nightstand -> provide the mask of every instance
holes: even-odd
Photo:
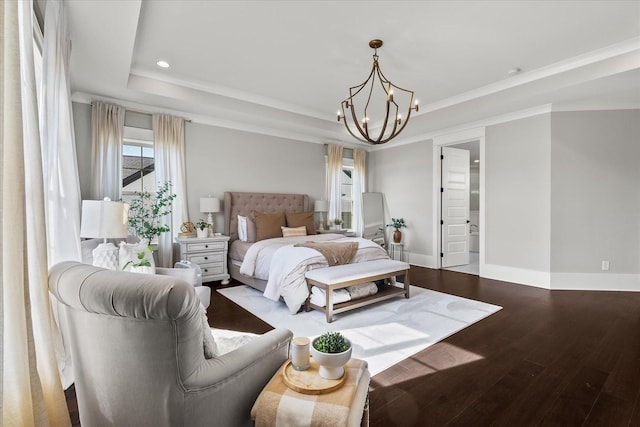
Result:
[[[206,238],[175,238],[180,246],[180,260],[186,260],[199,265],[202,271],[202,281],[205,282],[221,280],[223,285],[229,284],[230,275],[228,274],[227,263],[228,243],[230,236],[215,236]]]

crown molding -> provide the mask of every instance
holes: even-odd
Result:
[[[469,101],[547,78],[590,65],[611,59],[619,56],[640,51],[640,37],[625,40],[625,41],[557,62],[548,66],[525,72],[497,82],[438,101],[431,103],[420,105],[420,111],[414,115],[418,116],[449,107]]]
[[[132,69],[130,73],[130,77],[148,79],[158,81],[162,83],[178,86],[210,94],[240,101],[290,113],[298,114],[325,121],[335,121],[335,116],[331,114],[323,114],[316,111],[274,99],[220,85],[216,85],[199,81],[191,81],[175,78],[170,78],[157,72],[139,69]]]

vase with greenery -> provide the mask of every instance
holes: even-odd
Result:
[[[322,378],[329,379],[340,379],[344,374],[344,365],[350,360],[352,352],[352,346],[350,341],[338,332],[327,332],[314,339],[311,346],[310,351],[313,358],[319,365],[319,374]]]
[[[393,239],[394,243],[400,243],[402,239],[402,235],[401,228],[404,228],[408,226],[406,226],[404,218],[392,218],[392,222],[389,224],[387,224],[387,227],[393,227],[395,230],[393,234]]]
[[[204,238],[208,237],[208,228],[209,224],[201,218],[196,224],[196,229],[197,237],[200,238]]]
[[[155,195],[145,190],[141,192],[136,192],[135,198],[131,200],[129,212],[129,225],[133,230],[136,236],[150,245],[153,239],[163,233],[170,231],[170,227],[164,223],[166,216],[171,214],[172,201],[177,197],[171,191],[171,183],[167,182],[159,187]]]
[[[334,228],[336,229],[340,229],[342,224],[343,224],[343,220],[339,218],[337,218],[333,220]]]

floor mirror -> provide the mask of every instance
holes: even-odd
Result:
[[[363,214],[363,221],[364,225],[363,234],[364,238],[372,240],[377,243],[386,248],[386,237],[384,219],[384,210],[383,193],[379,192],[362,192]]]

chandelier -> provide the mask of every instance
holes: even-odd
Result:
[[[379,67],[377,51],[383,44],[383,40],[376,39],[369,41],[369,45],[374,51],[372,69],[366,81],[359,85],[349,88],[349,96],[341,102],[341,109],[337,114],[338,123],[343,120],[346,128],[351,135],[360,141],[372,144],[382,144],[388,142],[402,132],[409,120],[412,110],[418,111],[418,101],[413,100],[414,92],[395,85],[384,76]],[[372,117],[379,118],[380,128],[371,128],[370,123],[370,112]],[[408,105],[405,119],[403,119],[399,109],[399,104]],[[366,99],[366,103],[358,109],[356,105],[356,97],[360,94],[359,98]]]

